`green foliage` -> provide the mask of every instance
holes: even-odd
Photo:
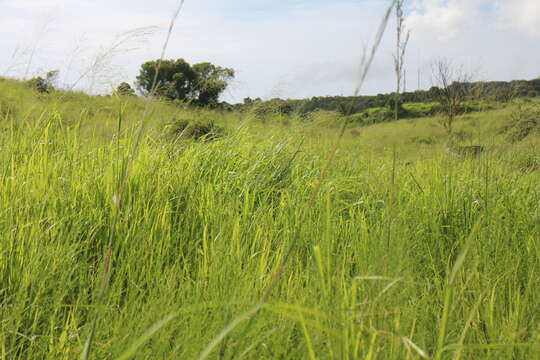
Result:
[[[135,95],[135,91],[131,86],[129,83],[123,82],[119,84],[116,90],[116,93],[121,96],[131,96]]]
[[[206,140],[214,140],[224,135],[225,131],[223,127],[217,125],[213,119],[209,118],[188,119],[184,118],[176,119],[169,125],[167,127],[175,139],[183,138],[181,139]]]
[[[540,154],[534,152],[534,149],[522,148],[524,149],[513,149],[514,161],[514,165],[515,169],[518,169],[521,174],[530,174],[538,176],[540,173]]]
[[[1,98],[0,99],[0,121],[6,119],[10,116],[14,117],[15,113],[15,106],[14,106],[8,101]]]
[[[277,98],[262,102],[262,101],[252,103],[250,111],[260,119],[264,119],[270,115],[276,115],[280,116],[285,115],[289,115],[293,112],[293,108],[289,102],[281,99]]]
[[[53,90],[47,84],[45,79],[41,77],[37,77],[30,79],[28,82],[28,86],[30,87],[39,93],[48,93]]]
[[[430,145],[434,144],[438,141],[437,140],[434,136],[424,136],[419,135],[411,137],[411,142],[415,144],[419,144]]]
[[[346,120],[349,122],[347,123],[361,125],[365,123],[367,119],[368,115],[364,112],[365,113],[359,113],[346,116]]]
[[[476,82],[459,84],[475,97],[475,101],[465,101],[456,109],[458,115],[468,112],[484,111],[494,107],[494,102],[503,103],[509,103],[514,99],[518,98],[540,96],[540,78],[528,81],[494,82]],[[344,115],[364,114],[367,109],[388,107],[394,112],[395,93],[381,94],[373,96],[337,96],[315,97],[299,100],[293,99],[283,100],[291,107],[293,112],[301,115],[305,115],[318,110],[337,111]],[[441,89],[433,87],[428,90],[419,90],[412,92],[405,92],[399,95],[400,107],[399,118],[409,118],[433,116],[442,112],[444,108],[436,102]],[[237,104],[236,108],[240,110],[249,108],[262,100],[246,98],[243,104]],[[358,123],[362,116],[356,116],[353,121]]]
[[[401,94],[396,96],[396,94],[393,95],[388,101],[386,105],[391,112],[392,112],[394,116],[393,119],[396,119],[396,110],[397,112],[397,119],[401,119],[407,115],[407,111],[404,107],[404,103],[401,97]]]
[[[387,107],[382,108],[373,108],[367,109],[364,113],[365,115],[364,124],[373,124],[380,123],[392,120],[394,115],[393,111]]]
[[[197,93],[197,97],[195,101],[197,105],[205,106],[210,105],[214,106],[218,104],[219,96],[227,87],[230,81],[234,78],[235,74],[234,70],[229,68],[224,68],[216,66],[208,62],[193,65],[193,69],[197,75],[197,81],[194,87],[194,91]]]
[[[505,127],[509,141],[516,143],[523,140],[533,133],[540,133],[540,106],[535,104],[531,105],[523,104],[519,104],[512,114],[512,123]]]
[[[28,86],[32,88],[39,93],[46,94],[53,92],[55,89],[55,84],[58,78],[59,74],[59,70],[54,70],[46,73],[45,78],[41,77],[36,77],[31,79],[27,82]]]
[[[229,82],[233,79],[235,74],[233,69],[219,67],[207,62],[191,65],[183,59],[176,59],[178,60],[149,61],[141,65],[140,73],[137,77],[137,84],[140,90],[146,95],[150,95],[153,86],[157,68],[160,63],[156,84],[155,95],[171,100],[177,100],[196,105],[203,106],[217,106],[220,94],[225,90]]]
[[[346,117],[347,121],[352,124],[365,125],[369,125],[386,122],[390,121],[394,119],[394,111],[389,108],[391,107],[378,107],[374,108],[370,108],[366,110],[361,113],[350,115]]]
[[[197,76],[190,65],[183,59],[176,59],[178,60],[149,61],[141,65],[140,73],[137,77],[137,85],[141,92],[146,95],[150,95],[154,89],[155,95],[174,100],[178,99],[184,101],[192,100],[194,84],[196,84]],[[156,78],[156,70],[160,63],[158,75]],[[153,89],[154,85],[157,88]]]
[[[441,112],[441,104],[434,102],[430,102],[426,103],[408,103],[403,105],[406,112],[409,117],[427,117],[436,115]]]

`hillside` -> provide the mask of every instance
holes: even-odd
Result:
[[[540,102],[536,99],[518,99],[494,109],[458,116],[451,142],[436,116],[370,125],[351,124],[340,137],[343,116],[333,111],[316,111],[306,116],[186,108],[127,96],[94,97],[72,92],[37,93],[24,84],[4,79],[0,83],[0,214],[0,359],[77,359],[87,346],[93,359],[314,359],[418,359],[532,359],[539,353],[540,319],[537,296],[540,291]],[[479,145],[485,150],[476,156],[460,154],[455,147]]]
[[[367,113],[371,109],[387,109],[389,113],[373,122],[381,122],[393,120],[393,104],[396,94],[391,92],[390,94],[380,94],[369,96],[318,96],[306,99],[273,99],[265,101],[258,99],[245,98],[243,104],[237,104],[232,107],[237,110],[251,109],[255,106],[263,108],[277,108],[282,113],[295,112],[301,114],[307,114],[319,110],[334,111],[349,115]],[[510,102],[517,98],[526,98],[533,99],[540,96],[540,78],[530,80],[494,81],[455,83],[454,85],[462,86],[471,90],[471,99],[467,102],[462,110],[464,112],[472,112],[481,110],[486,107],[497,107]],[[415,118],[433,115],[439,110],[433,104],[437,100],[437,93],[441,89],[435,86],[427,90],[406,91],[399,95],[399,102],[405,106],[401,110],[401,117]]]

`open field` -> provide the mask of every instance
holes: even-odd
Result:
[[[153,104],[139,142],[138,129],[147,102],[133,97],[94,97],[71,93],[37,95],[16,81],[0,81],[0,359],[78,359],[91,334],[91,359],[423,359],[532,359],[540,354],[540,137],[537,129],[515,142],[509,137],[520,106],[460,116],[455,127],[463,145],[484,145],[485,151],[477,157],[463,157],[447,152],[444,132],[436,118],[422,118],[347,129],[334,159],[328,160],[340,131],[333,114],[320,112],[308,121],[276,115],[263,122],[245,113],[186,110],[166,104]],[[172,136],[175,120],[214,121],[226,131],[214,141],[193,141]]]

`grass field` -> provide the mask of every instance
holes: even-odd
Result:
[[[333,114],[318,112],[311,121],[275,117],[262,123],[248,114],[187,110],[165,104],[153,104],[139,142],[137,134],[146,102],[137,98],[95,97],[67,92],[40,97],[16,81],[0,81],[0,359],[77,359],[88,345],[90,359],[535,359],[540,353],[540,135],[535,131],[516,142],[507,136],[523,110],[519,105],[460,117],[455,127],[463,145],[485,145],[486,151],[477,158],[466,158],[447,153],[444,132],[435,117],[348,128],[332,161],[327,161],[340,131]],[[168,129],[178,119],[211,120],[226,129],[224,135],[210,142],[174,138]]]

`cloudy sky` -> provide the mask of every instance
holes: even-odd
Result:
[[[240,101],[245,97],[302,97],[351,94],[355,86],[359,60],[365,47],[371,43],[381,17],[391,0],[185,0],[185,5],[179,17],[165,58],[184,58],[190,62],[208,61],[236,69],[238,76],[223,98],[229,101]],[[42,74],[49,70],[60,69],[62,85],[94,93],[107,91],[121,81],[133,82],[141,63],[159,57],[170,19],[179,2],[174,0],[0,0],[0,76],[26,78]],[[472,70],[479,80],[531,79],[540,76],[540,0],[408,0],[407,25],[412,31],[406,59],[408,91],[431,86],[429,63],[437,57],[448,57]],[[394,86],[392,63],[394,27],[391,23],[362,92],[368,94],[391,91]]]

